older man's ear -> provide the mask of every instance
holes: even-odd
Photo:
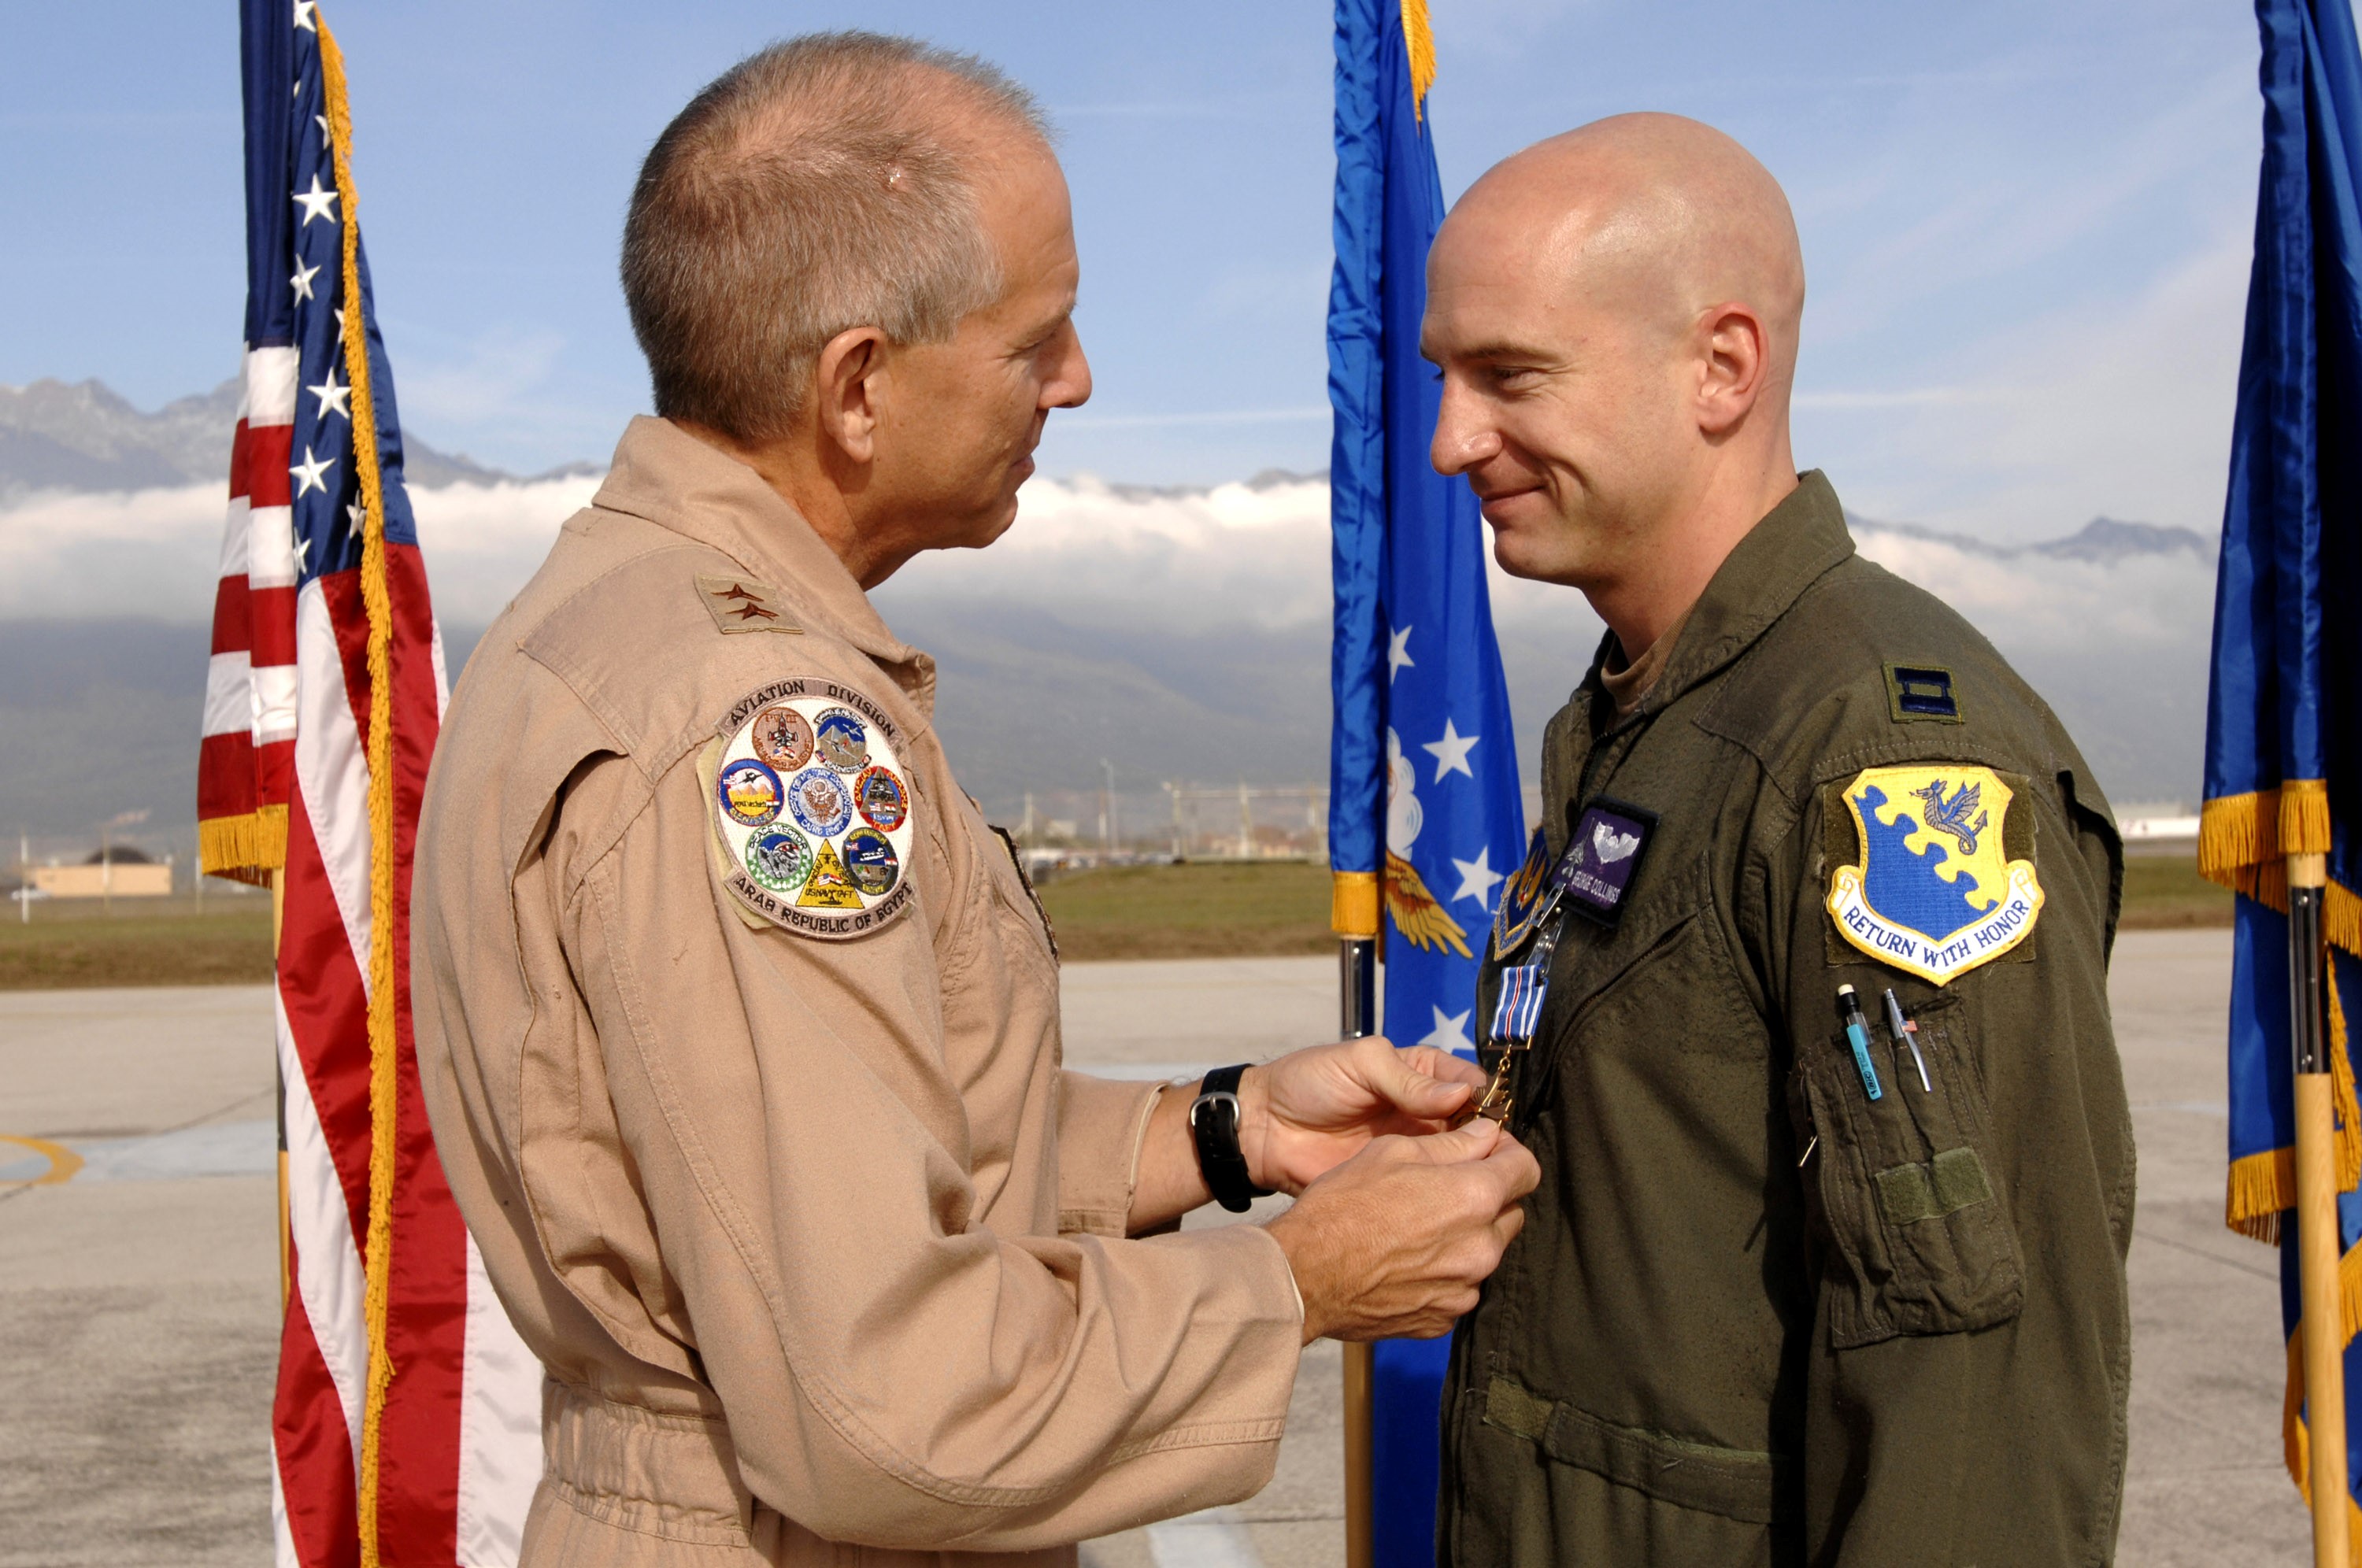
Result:
[[[822,350],[814,369],[811,401],[812,431],[847,462],[856,466],[868,464],[874,458],[881,379],[889,348],[883,335],[875,326],[864,326],[836,334]]]

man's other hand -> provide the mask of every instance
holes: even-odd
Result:
[[[1524,1223],[1520,1200],[1537,1186],[1540,1169],[1532,1155],[1499,1124],[1481,1119],[1433,1137],[1382,1137],[1306,1188],[1293,1206],[1266,1227],[1286,1254],[1305,1305],[1305,1342],[1322,1336],[1349,1340],[1439,1336],[1477,1304],[1478,1291]]]
[[[1294,1195],[1364,1149],[1377,1137],[1441,1132],[1486,1081],[1475,1065],[1429,1046],[1396,1050],[1383,1037],[1372,1036],[1297,1051],[1248,1071],[1240,1087],[1242,1150],[1256,1186]]]

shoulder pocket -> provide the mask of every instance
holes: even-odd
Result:
[[[1796,1084],[1818,1142],[1806,1174],[1831,1245],[1826,1286],[1832,1346],[1843,1350],[1904,1334],[1937,1334],[1984,1328],[2014,1319],[2023,1303],[2023,1269],[2006,1204],[1982,1151],[1990,1145],[1988,1108],[1952,1007],[1928,1007],[1916,1034],[1929,1078],[1924,1088],[1910,1055],[1881,1023],[1871,1024],[1871,1050],[1882,1094],[1871,1100],[1842,1031],[1803,1045]]]

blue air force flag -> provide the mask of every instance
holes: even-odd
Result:
[[[2347,1492],[2362,1505],[2362,1355],[2354,1279],[2362,1256],[2362,1114],[2356,1102],[2352,1021],[2362,1001],[2362,712],[2353,672],[2362,668],[2362,50],[2352,8],[2342,0],[2257,0],[2264,113],[2261,181],[2217,586],[2199,868],[2237,892],[2228,1055],[2229,1163],[2226,1218],[2233,1230],[2280,1245],[2288,1375],[2282,1449],[2294,1481],[2308,1490],[2312,1414],[2303,1397],[2298,1227],[2282,1220],[2296,1205],[2286,855],[2325,855],[2330,1038],[2343,1270]]]
[[[1330,389],[1336,421],[1331,469],[1336,634],[1332,652],[1331,859],[1341,933],[1373,934],[1383,919],[1385,1032],[1396,1045],[1425,1043],[1470,1054],[1474,1046],[1477,968],[1503,882],[1518,868],[1524,843],[1522,803],[1505,682],[1490,616],[1480,512],[1465,483],[1436,475],[1429,459],[1441,394],[1440,374],[1418,357],[1426,256],[1445,211],[1423,98],[1435,72],[1424,0],[1337,0],[1335,259],[1329,323]],[[1448,1340],[1381,1342],[1374,1361],[1374,1531],[1376,1568],[1412,1568],[1432,1562],[1440,1408]]]

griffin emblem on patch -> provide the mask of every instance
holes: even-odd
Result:
[[[818,677],[776,680],[746,695],[719,722],[710,750],[717,870],[728,893],[749,916],[810,936],[836,939],[862,936],[883,926],[909,909],[914,895],[908,871],[914,825],[900,729],[882,707],[855,690]],[[857,756],[863,765],[862,822],[855,823],[856,780],[844,776],[843,760]],[[778,767],[809,763],[783,779]]]
[[[1939,985],[2009,952],[2031,934],[2045,900],[2032,861],[2006,859],[2003,831],[2013,792],[1992,769],[1975,767],[1920,765],[1866,769],[1842,790],[1860,846],[1860,863],[1835,867],[1825,904],[1842,940],[1875,959]]]

